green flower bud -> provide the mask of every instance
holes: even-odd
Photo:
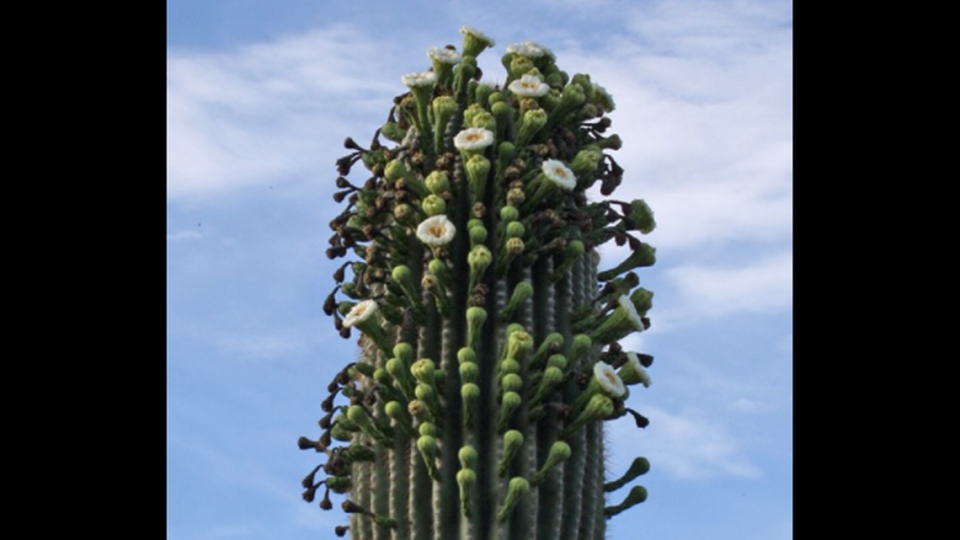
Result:
[[[653,293],[642,287],[640,287],[631,292],[630,299],[637,311],[642,317],[652,308],[652,303]]]
[[[544,370],[538,386],[535,393],[529,401],[531,407],[537,406],[563,381],[565,376],[563,371],[559,368],[554,366],[549,366]]]
[[[627,472],[619,479],[604,484],[604,492],[611,492],[617,490],[637,477],[647,473],[650,468],[650,463],[645,457],[636,457]]]
[[[518,325],[520,329],[513,332],[508,333],[505,357],[514,359],[518,361],[523,360],[532,349],[534,344],[533,337],[527,332],[523,330],[522,326]]]
[[[647,498],[647,490],[642,486],[637,485],[633,487],[625,500],[621,504],[614,506],[604,508],[604,514],[608,519],[640,503],[644,502]]]
[[[351,476],[331,476],[324,479],[324,484],[332,491],[339,494],[348,493],[352,487]]]
[[[401,361],[403,365],[408,366],[413,362],[413,348],[409,343],[403,342],[398,342],[394,347],[392,352],[394,357]]]
[[[506,373],[501,379],[500,386],[503,391],[516,392],[518,393],[523,387],[523,379],[517,373]]]
[[[499,144],[497,153],[498,163],[498,170],[503,170],[513,159],[516,154],[516,145],[509,141],[503,141]]]
[[[492,261],[492,255],[488,248],[484,245],[480,244],[473,247],[468,255],[468,264],[470,268],[469,281],[469,289],[473,290],[479,282],[483,274]]]
[[[436,424],[429,421],[425,421],[420,424],[419,428],[419,432],[421,436],[439,437],[439,430]]]
[[[415,394],[414,388],[416,384],[406,366],[397,358],[392,358],[386,362],[385,366],[386,370],[393,378],[397,383],[402,393],[408,400],[414,398]]]
[[[549,357],[547,361],[547,367],[554,367],[559,369],[562,371],[566,369],[568,365],[567,358],[562,354],[554,354]]]
[[[534,136],[546,125],[548,118],[547,111],[538,108],[525,111],[523,115],[522,120],[518,129],[518,134],[516,140],[516,147],[523,148],[532,141]]]
[[[487,129],[496,133],[497,125],[497,120],[491,112],[483,111],[473,116],[468,127],[479,127]]]
[[[410,369],[415,378],[422,383],[433,386],[434,381],[434,372],[436,368],[435,363],[430,359],[424,358],[414,362]]]
[[[561,431],[560,438],[565,439],[569,437],[586,424],[590,422],[603,419],[612,415],[615,409],[612,400],[602,393],[597,393],[592,396],[584,409],[575,420]]]
[[[528,300],[533,297],[533,286],[527,280],[519,283],[515,286],[510,298],[501,314],[503,322],[509,320],[513,313]]]
[[[450,184],[448,174],[441,170],[434,170],[424,179],[424,184],[431,194],[443,197],[444,193],[450,193]]]
[[[593,342],[588,335],[584,334],[575,335],[571,344],[570,352],[567,359],[574,365],[578,365],[586,359]]]
[[[478,452],[473,446],[468,444],[461,447],[458,453],[458,457],[462,468],[467,469],[476,469],[479,456]]]
[[[622,141],[619,135],[614,134],[608,137],[599,139],[595,144],[596,144],[602,149],[619,150],[622,146]]]
[[[566,442],[560,441],[555,441],[551,447],[546,461],[541,469],[535,474],[531,480],[531,486],[538,486],[556,466],[570,457],[571,453],[571,448]]]
[[[595,172],[603,155],[599,148],[595,146],[588,146],[577,153],[570,164],[570,169],[578,175]]]
[[[414,214],[414,210],[412,206],[406,203],[397,204],[394,208],[394,217],[399,221],[406,221],[410,219]]]
[[[513,55],[510,62],[510,66],[507,68],[509,76],[505,86],[515,79],[519,79],[526,74],[535,68],[533,62],[527,57],[517,55]]]
[[[511,357],[508,357],[501,360],[499,364],[499,374],[514,373],[520,373],[520,365],[518,361]]]
[[[530,485],[528,481],[521,477],[515,477],[510,480],[508,487],[507,494],[504,501],[504,505],[497,514],[497,520],[502,523],[508,518],[519,501],[530,489]]]
[[[375,458],[374,450],[370,447],[358,444],[354,444],[347,447],[339,453],[340,458],[344,460],[346,466],[350,467],[353,463],[364,462],[372,462]]]
[[[477,477],[475,472],[468,468],[464,468],[457,472],[456,476],[460,491],[461,511],[466,518],[470,518],[472,513],[471,509],[473,498],[472,494],[476,487],[477,483]]]
[[[649,267],[656,263],[656,249],[648,244],[641,242],[639,248],[635,250],[621,263],[612,269],[601,272],[597,276],[600,281],[607,281],[623,273],[638,267]]]
[[[503,447],[502,456],[498,464],[497,471],[498,477],[505,477],[510,463],[519,451],[523,444],[524,438],[521,431],[515,430],[509,430],[503,436]]]
[[[627,216],[632,225],[631,229],[635,228],[643,234],[647,234],[651,232],[655,229],[656,225],[653,212],[644,200],[637,199],[631,202],[629,215]]]
[[[570,82],[572,84],[578,84],[583,92],[586,100],[588,100],[592,98],[594,84],[593,84],[589,75],[581,73],[575,73]]]
[[[433,258],[428,264],[428,269],[430,274],[435,277],[439,284],[445,287],[452,281],[451,275],[446,263],[441,259]]]
[[[467,316],[467,346],[476,350],[479,337],[483,325],[486,320],[487,316],[486,310],[478,306],[472,306],[467,309],[466,318]],[[473,273],[473,269],[471,269],[471,274]]]
[[[479,372],[479,369],[476,363],[470,362],[465,362],[460,364],[459,369],[461,380],[465,383],[476,383]]]
[[[507,224],[505,231],[506,231],[506,238],[521,238],[525,233],[525,227],[521,221],[512,221]]]
[[[487,84],[479,84],[476,89],[475,96],[475,102],[482,107],[486,108],[489,104],[489,97],[496,91],[493,87]]]
[[[488,235],[487,229],[482,226],[469,228],[469,232],[471,247],[482,246],[486,240]]]
[[[470,185],[473,203],[483,202],[485,188],[488,182],[488,177],[491,166],[490,160],[481,154],[474,154],[465,163],[465,168]]]
[[[462,347],[458,352],[458,360],[461,364],[466,363],[476,363],[476,354],[475,350],[469,347]]]
[[[496,120],[497,124],[502,128],[508,125],[514,113],[514,109],[510,105],[510,104],[504,101],[499,101],[491,104],[491,112]]]
[[[550,355],[555,354],[563,349],[564,343],[564,336],[556,331],[547,335],[531,359],[531,365],[536,366],[542,365]]]
[[[388,122],[381,126],[380,133],[389,140],[396,143],[401,143],[407,134],[407,130],[402,129],[394,122]]]
[[[457,107],[456,101],[452,97],[443,95],[434,98],[431,104],[434,121],[433,127],[434,135],[434,143],[435,149],[438,154],[442,152],[443,148],[443,136],[451,119],[456,111]]]
[[[417,446],[423,459],[429,474],[435,481],[440,481],[441,479],[437,466],[436,461],[439,456],[439,448],[435,437],[429,436],[422,436],[417,439]]]
[[[506,429],[508,423],[512,415],[520,406],[522,402],[521,396],[515,392],[504,392],[501,399],[500,412],[498,419],[498,429],[501,430]]]
[[[468,382],[461,385],[461,395],[464,407],[463,417],[464,419],[464,426],[468,427],[473,425],[475,417],[477,417],[480,397],[480,388],[476,383]]]
[[[409,436],[416,438],[417,434],[412,425],[412,419],[407,411],[399,401],[389,401],[385,406],[385,414],[404,430]]]
[[[446,213],[447,208],[445,200],[439,196],[431,194],[422,200],[421,205],[425,213],[429,216],[434,216]]]
[[[420,382],[415,389],[415,394],[418,399],[429,404],[434,402],[437,398],[436,388],[431,384]]]

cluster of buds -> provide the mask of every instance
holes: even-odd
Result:
[[[643,457],[619,481],[605,481],[603,423],[630,413],[642,428],[649,420],[625,405],[631,388],[650,386],[651,355],[622,349],[621,339],[649,328],[652,293],[641,286],[634,270],[655,264],[655,249],[637,238],[654,230],[653,212],[643,200],[590,202],[584,192],[599,183],[601,194],[610,195],[622,181],[623,170],[607,152],[621,148],[620,137],[608,133],[615,104],[608,92],[584,74],[570,75],[558,67],[553,51],[533,42],[510,45],[501,59],[507,74],[502,86],[484,83],[475,58],[496,43],[482,32],[464,26],[462,47],[429,48],[429,69],[400,77],[407,91],[397,97],[367,149],[348,137],[344,146],[352,152],[337,161],[337,201],[348,205],[331,223],[330,259],[349,258],[333,274],[336,284],[323,306],[342,338],[360,332],[361,358],[341,371],[328,388],[320,440],[300,439],[300,447],[326,453],[329,461],[304,478],[304,500],[312,501],[321,485],[327,490],[320,507],[330,509],[329,491],[348,495],[341,505],[351,520],[335,532],[356,538],[439,539],[460,536],[483,538],[601,538],[606,520],[647,497],[639,485],[619,504],[605,507],[605,497],[646,471]],[[596,248],[609,240],[631,247],[631,256],[613,268],[599,272]],[[360,186],[346,179],[358,162],[370,173]],[[318,482],[314,477],[321,469],[330,476]]]

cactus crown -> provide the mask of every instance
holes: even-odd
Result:
[[[323,403],[322,435],[316,442],[302,436],[299,447],[326,453],[325,480],[315,480],[320,465],[303,480],[304,499],[310,502],[324,485],[321,508],[332,508],[329,492],[347,494],[341,506],[351,519],[335,531],[359,539],[602,539],[607,519],[646,498],[644,487],[635,485],[620,504],[605,506],[604,494],[619,489],[650,468],[643,457],[619,480],[606,481],[603,457],[603,421],[631,414],[643,428],[648,420],[624,405],[632,389],[649,386],[650,355],[623,350],[618,341],[648,327],[652,293],[641,287],[633,269],[654,264],[654,249],[637,238],[655,228],[652,212],[643,200],[589,202],[584,192],[599,182],[600,193],[608,197],[621,182],[623,171],[607,152],[621,148],[619,136],[608,134],[613,98],[587,75],[564,73],[550,50],[533,42],[510,45],[501,60],[507,74],[503,85],[484,85],[475,57],[495,43],[482,33],[464,26],[462,46],[429,49],[430,69],[400,78],[409,90],[395,98],[386,120],[366,149],[348,137],[344,146],[352,152],[337,161],[337,202],[347,201],[346,209],[331,222],[330,258],[350,257],[334,274],[336,285],[323,307],[344,339],[359,330],[362,356],[337,374]],[[629,245],[633,253],[617,267],[598,273],[596,247],[610,240]],[[359,161],[370,173],[359,187],[345,178]]]

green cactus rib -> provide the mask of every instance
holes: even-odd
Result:
[[[621,148],[619,136],[608,133],[614,100],[587,75],[562,72],[552,51],[531,42],[511,45],[501,59],[507,73],[503,87],[478,83],[477,55],[494,45],[493,39],[465,26],[463,48],[430,49],[431,70],[402,77],[410,91],[399,96],[367,148],[348,138],[344,145],[352,153],[337,160],[336,200],[347,208],[331,221],[330,259],[349,258],[334,274],[336,286],[322,307],[344,339],[359,333],[360,357],[339,372],[327,388],[320,439],[299,438],[298,447],[326,454],[328,460],[303,480],[305,501],[324,488],[323,509],[331,509],[330,492],[345,496],[340,506],[349,517],[334,532],[358,540],[599,540],[606,536],[606,521],[646,500],[646,488],[635,484],[626,496],[613,494],[650,468],[645,457],[615,481],[605,478],[604,422],[630,413],[643,428],[648,420],[626,405],[629,391],[648,386],[652,355],[622,349],[621,339],[648,328],[652,293],[640,286],[635,270],[655,263],[655,248],[637,238],[655,229],[652,211],[644,200],[589,202],[585,192],[595,186],[607,197],[621,184],[623,171],[608,152]],[[625,261],[601,272],[597,247],[612,240],[633,250]],[[358,163],[371,175],[359,186],[347,178]],[[606,493],[620,503],[608,506]],[[329,476],[317,482],[320,469]]]

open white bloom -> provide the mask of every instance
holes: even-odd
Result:
[[[461,56],[459,52],[455,50],[445,48],[433,47],[427,50],[427,55],[430,59],[438,62],[452,65],[461,62]]]
[[[508,87],[511,92],[522,97],[541,97],[549,93],[550,87],[535,75],[525,74],[521,78],[510,83]]]
[[[437,79],[436,74],[430,71],[413,73],[402,76],[402,80],[403,84],[410,88],[432,86],[436,83]]]
[[[538,58],[546,54],[543,47],[531,41],[526,41],[526,42],[514,44],[507,46],[506,52],[515,54],[529,58]]]
[[[343,320],[343,325],[347,327],[351,327],[370,319],[379,309],[378,304],[373,300],[365,300],[360,302],[350,310]]]
[[[444,215],[440,214],[435,216],[430,217],[421,222],[417,229],[417,237],[424,243],[433,247],[446,245],[453,239],[456,229],[452,222]]]
[[[594,366],[593,371],[594,377],[600,385],[604,393],[611,397],[618,398],[623,396],[626,392],[626,388],[622,380],[612,366],[604,362],[597,362]]]
[[[490,47],[495,46],[495,41],[491,38],[482,32],[471,27],[467,26],[463,26],[459,31],[465,36],[472,36],[478,40],[483,41],[488,43]]]
[[[642,320],[629,296],[625,295],[621,295],[618,299],[618,303],[627,315],[632,324],[635,326],[637,331],[643,331],[645,327],[644,326]]]
[[[494,133],[486,128],[475,127],[462,130],[454,139],[454,144],[456,148],[462,151],[475,150],[480,150],[493,144],[494,140]]]
[[[640,362],[635,352],[627,352],[626,356],[628,361],[627,363],[630,368],[636,373],[644,387],[649,387],[652,381],[648,373]]]
[[[562,162],[558,160],[548,159],[543,161],[542,166],[542,170],[548,179],[563,189],[569,191],[573,190],[576,185],[576,178],[573,172]]]

